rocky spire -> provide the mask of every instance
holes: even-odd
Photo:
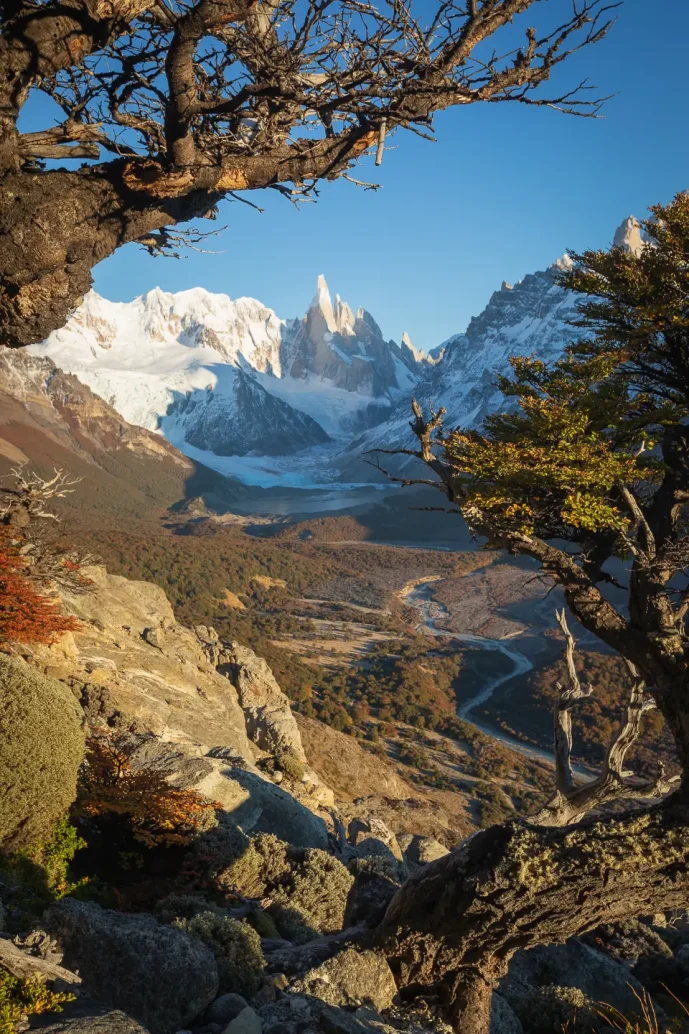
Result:
[[[328,331],[332,333],[336,331],[337,327],[331,298],[328,286],[325,278],[323,274],[318,276],[317,285],[317,290],[312,303],[311,312],[317,312],[322,318]]]
[[[643,247],[644,243],[641,234],[641,227],[639,222],[632,214],[622,222],[616,231],[613,240],[613,246],[620,248],[635,255],[639,255]]]

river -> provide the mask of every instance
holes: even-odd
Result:
[[[452,639],[483,649],[500,652],[512,662],[512,670],[496,677],[488,679],[479,692],[458,708],[458,716],[491,737],[523,755],[554,764],[552,752],[527,744],[495,727],[478,721],[470,715],[475,709],[486,702],[498,688],[507,682],[531,670],[533,666],[529,658],[512,644],[504,640],[492,639],[475,634],[450,632],[437,626],[436,622],[448,615],[447,609],[431,597],[431,585],[441,576],[435,576],[407,583],[399,595],[403,602],[418,609],[421,619],[416,629],[432,636]]]

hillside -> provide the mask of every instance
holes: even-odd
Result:
[[[181,499],[204,491],[231,500],[245,494],[242,487],[191,461],[159,435],[125,421],[116,410],[72,375],[63,372],[48,359],[31,356],[26,351],[2,349],[0,353],[0,470],[5,474],[12,468],[25,464],[47,476],[57,467],[82,480],[77,498],[64,500],[61,508],[96,515],[138,517],[161,511]]]

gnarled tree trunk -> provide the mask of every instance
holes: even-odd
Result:
[[[3,243],[0,253],[0,343],[9,346],[26,345],[40,341],[54,330],[64,325],[71,310],[79,304],[92,284],[91,268],[123,244],[138,239],[147,233],[202,214],[210,209],[219,196],[210,191],[200,190],[182,197],[161,197],[153,204],[150,195],[129,190],[121,177],[127,163],[120,161],[78,171],[8,172],[0,181],[0,233]]]
[[[476,833],[448,855],[422,868],[397,892],[376,935],[377,943],[385,953],[399,982],[408,995],[439,994],[445,1016],[459,1034],[488,1034],[491,994],[516,949],[566,941],[602,924],[686,906],[689,889],[689,806],[678,794],[648,811],[600,821],[593,819],[565,829],[512,822]]]

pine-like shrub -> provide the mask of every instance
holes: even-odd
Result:
[[[250,997],[258,990],[265,967],[265,962],[258,933],[246,923],[219,915],[211,910],[199,914],[188,920],[178,920],[175,925],[190,935],[203,941],[211,950],[216,958],[220,982],[219,993],[234,992]]]
[[[56,823],[67,811],[75,796],[77,776],[84,753],[83,715],[70,690],[61,683],[40,673],[21,660],[0,654],[0,817],[0,850],[6,852],[21,850],[47,841]]]

